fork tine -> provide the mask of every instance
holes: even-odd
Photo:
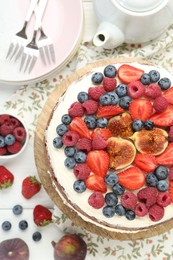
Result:
[[[15,44],[11,43],[8,50],[6,57],[6,60],[12,52],[14,48],[14,45]]]
[[[19,59],[22,54],[24,50],[24,46],[21,46],[15,58],[15,62],[16,61]]]
[[[26,65],[24,71],[25,72],[26,72],[32,57],[31,55],[28,55],[28,60],[27,58]]]
[[[46,65],[46,61],[43,47],[41,47],[39,48],[40,54],[40,56],[44,64],[45,65]]]
[[[31,72],[37,60],[37,57],[35,56],[34,55],[29,68],[29,74]]]
[[[47,45],[45,46],[44,47],[46,55],[47,58],[49,63],[50,63],[50,57],[48,47]]]
[[[49,49],[51,56],[52,60],[55,64],[56,59],[55,58],[55,53],[54,49],[53,44],[51,44],[49,45]]]
[[[28,54],[24,53],[23,52],[21,62],[19,70],[21,71],[25,62],[27,55]]]

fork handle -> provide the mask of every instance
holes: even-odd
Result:
[[[29,21],[32,15],[37,3],[38,3],[39,0],[31,0],[29,8],[26,15],[25,20],[27,23]]]
[[[34,29],[36,32],[41,26],[42,22],[42,18],[47,4],[48,0],[40,0],[38,5],[36,6],[34,11],[36,16],[36,21]]]

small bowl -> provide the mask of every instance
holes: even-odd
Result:
[[[7,124],[12,125],[10,124],[14,124],[14,128],[10,134],[13,134],[14,129],[18,128],[17,127],[21,127],[24,128],[26,135],[24,139],[25,140],[19,140],[20,136],[19,136],[15,138],[15,142],[19,142],[22,146],[20,150],[19,151],[15,153],[11,152],[9,152],[10,148],[9,149],[10,145],[5,144],[4,149],[4,150],[6,149],[7,151],[4,155],[0,154],[0,164],[2,164],[15,158],[15,159],[17,158],[23,153],[27,146],[28,145],[29,137],[28,129],[25,122],[18,116],[12,113],[8,113],[4,112],[5,113],[0,113],[0,136],[3,136],[5,139],[6,134],[4,134],[4,126],[2,131],[2,125],[6,123]],[[20,134],[20,130],[18,129],[18,134]],[[7,150],[7,145],[8,147],[9,150]],[[0,147],[0,151],[2,148],[3,147]],[[6,121],[3,123],[1,122]],[[3,116],[4,118],[1,117]],[[8,130],[7,131],[8,133]],[[12,149],[12,146],[11,147]]]

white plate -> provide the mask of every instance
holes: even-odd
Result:
[[[5,58],[11,41],[15,34],[22,29],[28,7],[30,3],[30,0],[0,0],[0,70],[0,83],[11,85],[17,85],[30,84],[45,79],[59,70],[68,63],[77,50],[82,37],[83,25],[83,9],[81,0],[49,0],[43,18],[43,28],[46,34],[52,39],[54,46],[56,58],[56,62],[44,65],[40,57],[39,56],[33,70],[30,74],[21,72],[19,70],[21,59],[14,63],[14,59],[10,60]],[[29,42],[31,39],[34,26],[35,17],[34,14],[27,28],[28,40]]]

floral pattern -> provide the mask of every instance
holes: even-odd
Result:
[[[46,101],[48,96],[54,88],[56,88],[60,82],[77,69],[91,62],[101,59],[117,57],[133,57],[147,60],[167,69],[173,75],[173,24],[168,30],[157,39],[145,44],[124,44],[115,49],[107,50],[93,46],[91,42],[82,42],[77,53],[71,62],[69,62],[63,70],[57,73],[56,77],[42,81],[30,86],[21,86],[12,97],[1,106],[1,109],[8,111],[13,110],[26,121],[29,127],[30,138],[30,142],[33,146],[34,132],[38,117]],[[173,242],[172,244],[173,229],[161,235],[146,239],[133,241],[124,241],[112,240],[95,235],[81,228],[76,226],[61,212],[55,207],[54,214],[56,225],[65,232],[80,233],[86,242],[88,247],[88,252],[87,259],[123,259],[127,260],[136,259],[141,259],[146,260],[157,259],[166,260],[173,259]]]

